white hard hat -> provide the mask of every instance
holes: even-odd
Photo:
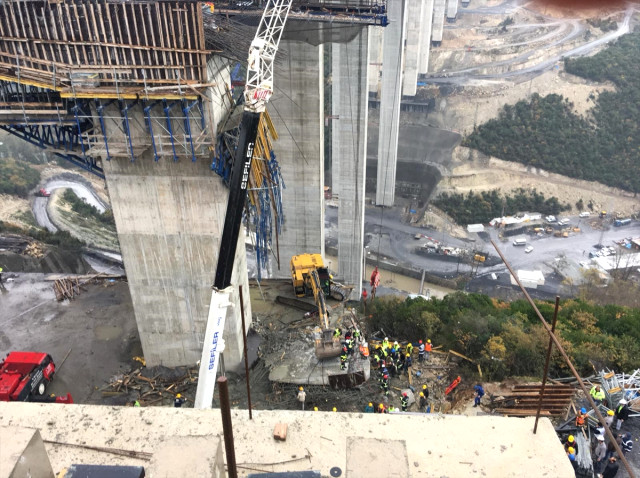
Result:
[[[621,399],[619,403],[620,404],[627,404],[627,401],[625,399]]]
[[[605,440],[603,435],[597,435],[596,437],[598,441],[603,441]]]

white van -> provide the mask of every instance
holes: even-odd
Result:
[[[586,212],[581,212],[579,215],[580,219],[581,218],[589,217],[590,216],[590,212],[584,211]]]
[[[513,245],[516,246],[525,246],[527,243],[527,239],[523,237],[521,238],[517,238],[513,241]]]

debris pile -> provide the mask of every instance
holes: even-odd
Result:
[[[44,257],[45,253],[45,248],[41,243],[37,242],[31,242],[24,249],[23,253],[30,256],[34,258],[40,258]]]
[[[160,405],[171,405],[179,392],[192,406],[197,384],[198,367],[182,367],[170,368],[162,366],[148,368],[144,367],[138,368],[130,373],[115,376],[107,386],[103,387],[102,392],[103,397],[118,397],[125,400],[115,400],[130,403],[136,400],[143,406]]]
[[[631,375],[623,373],[619,374],[609,370],[601,370],[598,375],[599,380],[608,402],[612,407],[619,403],[622,398],[626,399],[628,403],[628,407],[635,412],[640,413],[640,369],[636,369]]]

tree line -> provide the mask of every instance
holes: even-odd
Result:
[[[517,188],[510,194],[502,194],[497,190],[474,192],[470,191],[466,194],[456,193],[442,193],[432,202],[435,206],[441,209],[451,216],[459,224],[465,224],[488,223],[491,219],[505,215],[512,215],[523,211],[538,212],[544,215],[556,215],[563,211],[571,209],[570,204],[563,204],[555,197],[547,198],[535,190],[526,190],[522,188]]]
[[[430,338],[435,345],[442,345],[443,350],[451,349],[464,354],[478,362],[490,380],[500,380],[508,376],[541,376],[545,352],[548,345],[548,336],[528,302],[520,300],[509,303],[496,300],[481,294],[468,294],[457,292],[440,299],[434,298],[427,300],[420,298],[402,300],[396,297],[376,299],[367,304],[368,326],[370,331],[384,330],[385,334],[398,340],[418,341]],[[620,371],[629,371],[638,367],[637,358],[640,354],[640,309],[613,305],[599,306],[584,300],[562,300],[558,317],[557,334],[565,350],[580,373],[587,376],[593,373],[592,362],[597,369],[605,367]],[[552,356],[550,372],[551,377],[569,376],[570,371],[557,350]],[[537,306],[546,319],[553,315],[554,303],[538,300]]]

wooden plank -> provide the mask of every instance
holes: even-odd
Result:
[[[99,38],[100,31],[97,25],[95,12],[94,3],[90,3],[88,11],[85,4],[83,4],[83,8],[86,16],[91,18],[92,30],[94,34],[93,38]],[[99,63],[103,63],[104,61],[102,53],[102,45],[98,44],[96,47],[94,44],[94,57]]]
[[[129,46],[133,45],[131,34],[131,28],[129,24],[127,10],[127,4],[121,4],[122,10],[122,14],[124,21],[127,38]],[[134,49],[128,48],[132,64],[135,65],[138,63],[134,55]],[[138,70],[134,68],[133,73],[133,77],[138,78],[140,77]],[[121,24],[118,23],[119,29]]]
[[[137,17],[141,19],[143,34],[144,45],[146,52],[146,58],[149,65],[154,63],[152,56],[155,52],[153,52],[151,48],[149,48],[150,43],[148,38],[146,24],[144,17],[144,10],[142,4],[138,4],[139,12],[139,16]],[[151,73],[151,79],[153,79],[153,74],[155,70],[145,70],[145,77],[147,72]],[[157,63],[157,57],[156,60]]]
[[[156,11],[156,22],[150,24],[153,26],[152,30],[155,34],[157,33],[159,37],[159,46],[162,48],[163,64],[167,64],[167,54],[165,50],[164,38],[165,36],[162,32],[162,16],[160,12],[160,6],[156,1],[155,5]]]

